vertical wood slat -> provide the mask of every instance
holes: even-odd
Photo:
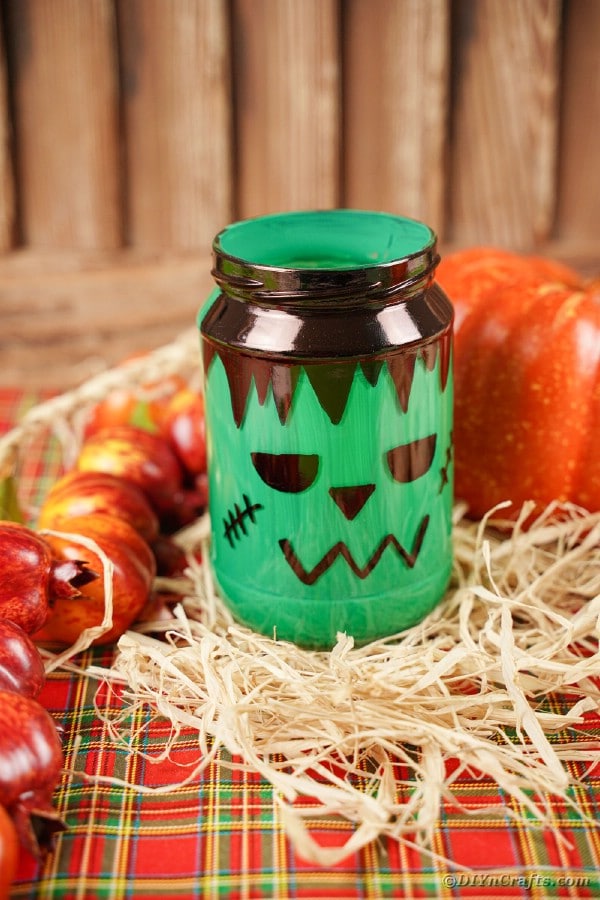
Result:
[[[600,185],[598,151],[600,144],[600,3],[576,1],[565,5],[565,33],[561,106],[562,113],[561,136],[561,156],[559,170],[559,183],[560,189],[557,230],[559,237],[588,240],[600,237]]]
[[[10,61],[14,96],[17,166],[20,189],[20,212],[22,235],[25,243],[35,247],[114,248],[121,242],[119,187],[118,111],[115,48],[114,12],[111,0],[7,0],[7,16],[12,52]]]
[[[551,233],[558,201],[555,238],[591,243],[600,230],[600,186],[595,150],[600,139],[600,79],[597,58],[600,4],[582,0],[364,0],[1,0],[7,26],[0,52],[0,251],[14,245],[17,204],[24,243],[32,248],[113,249],[122,243],[122,203],[126,205],[129,243],[151,249],[206,249],[214,232],[232,217],[292,208],[344,205],[382,208],[426,219],[447,240],[462,244],[485,241],[523,248],[542,247]],[[6,43],[12,98],[8,104],[2,55]],[[454,11],[452,72],[449,68],[449,11]],[[17,202],[9,144],[14,133]],[[118,75],[123,93],[123,117],[119,122]],[[229,67],[236,77],[233,98],[230,93]],[[559,106],[557,79],[563,77]],[[558,127],[561,153],[557,164]]]
[[[458,243],[477,243],[482,241],[523,248],[533,247],[548,238],[553,222],[556,196],[557,92],[559,69],[558,43],[561,5],[555,0],[457,0],[456,40],[457,55],[454,61],[454,115],[452,124],[451,197],[452,239]]]
[[[0,19],[0,253],[10,249],[14,242],[15,236],[15,198],[13,170],[11,156],[11,146],[10,123],[6,78],[6,61],[2,23]]]
[[[227,5],[225,0],[119,0],[118,6],[122,60],[122,81],[124,97],[124,134],[126,146],[127,224],[128,241],[134,246],[151,249],[208,249],[214,233],[228,222],[232,214],[230,98]]]
[[[237,214],[242,217],[284,210],[336,206],[339,201],[340,104],[339,99],[338,9],[336,0],[233,0],[233,56],[237,146]]]
[[[446,0],[349,0],[344,6],[345,131],[344,136],[344,203],[349,206],[381,209],[422,219],[440,232],[444,221],[444,160],[449,50],[449,4]]]

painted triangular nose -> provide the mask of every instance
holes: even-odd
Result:
[[[333,487],[329,489],[329,494],[347,519],[352,520],[361,510],[375,489],[375,484],[358,485],[341,487]]]

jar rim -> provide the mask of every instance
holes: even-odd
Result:
[[[244,219],[227,226],[216,235],[213,244],[214,251],[232,258],[264,268],[284,269],[351,270],[392,264],[424,252],[436,243],[436,235],[430,227],[418,220],[378,211],[338,208],[323,210],[298,210]]]
[[[300,210],[244,219],[229,225],[217,234],[213,243],[214,264],[213,275],[216,281],[227,290],[240,296],[251,294],[254,300],[298,299],[309,294],[319,298],[347,296],[357,293],[382,296],[413,282],[421,281],[433,271],[438,262],[436,233],[421,221],[378,211],[339,208],[324,210]]]

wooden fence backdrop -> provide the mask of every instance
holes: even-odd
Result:
[[[380,209],[421,218],[436,228],[443,249],[484,242],[555,255],[588,270],[600,269],[600,0],[0,0],[0,382],[65,386],[138,349],[158,345],[193,323],[196,309],[210,287],[210,245],[214,233],[233,219],[291,208],[348,206]]]

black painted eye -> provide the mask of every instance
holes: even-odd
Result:
[[[318,469],[319,457],[315,454],[274,454],[263,452],[253,452],[251,456],[253,465],[261,479],[270,487],[281,492],[298,493],[307,489],[315,480]]]
[[[413,481],[426,473],[430,467],[434,456],[436,444],[436,434],[431,435],[393,448],[387,454],[387,464],[392,475],[395,480],[402,483]]]

